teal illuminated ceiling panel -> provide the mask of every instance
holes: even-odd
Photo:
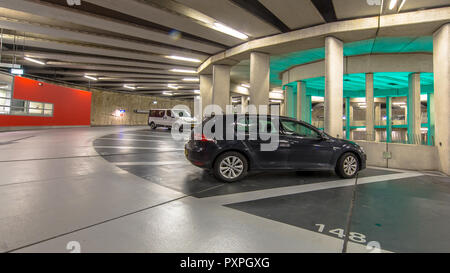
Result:
[[[412,72],[381,72],[379,73],[374,73],[374,80],[375,96],[384,96],[389,95],[393,96],[406,95],[408,87],[408,75]],[[364,96],[365,90],[365,73],[358,73],[356,74],[348,74],[344,75],[344,80],[343,84],[345,96],[356,97]],[[316,78],[306,79],[305,82],[306,82],[309,94],[317,94],[317,91],[322,92],[322,95],[325,88],[325,77],[318,77]],[[421,73],[421,81],[422,93],[433,93],[433,73]],[[309,89],[315,89],[310,91]]]
[[[373,39],[344,44],[344,56],[360,55],[372,53],[397,53],[420,52],[432,52],[433,48],[433,40],[431,36],[423,37],[380,37]],[[318,48],[304,51],[291,53],[278,56],[272,56],[270,68],[271,69],[270,80],[271,84],[281,86],[282,82],[278,75],[282,72],[291,67],[324,59],[325,53],[325,48]],[[375,81],[375,88],[383,89],[404,88],[407,83],[407,73],[400,75],[390,75],[388,74],[379,76],[381,81]],[[344,83],[344,90],[364,90],[359,83],[364,82],[364,74],[354,74],[344,78],[349,80]],[[427,76],[422,73],[422,80],[425,85],[433,83],[432,74]],[[311,85],[320,89],[324,90],[324,84],[323,80],[311,81]],[[391,82],[391,77],[401,77]],[[388,77],[388,81],[383,81],[384,77]]]

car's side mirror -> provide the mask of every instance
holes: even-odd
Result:
[[[329,138],[326,134],[322,133],[320,133],[320,139],[325,140],[329,140]]]

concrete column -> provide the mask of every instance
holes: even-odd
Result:
[[[388,143],[392,141],[392,98],[390,97],[386,97],[386,142],[388,142]]]
[[[381,136],[381,132],[378,130],[376,130],[375,133],[375,140],[376,142],[380,142]]]
[[[375,103],[375,125],[381,125],[381,103]]]
[[[288,93],[289,91],[288,86],[286,86],[283,88],[284,94],[284,116],[289,116],[289,108]]]
[[[333,37],[325,37],[325,95],[324,104],[325,106],[324,121],[325,132],[335,137],[343,137],[343,122],[342,118],[343,114],[343,59],[343,43],[339,40]]]
[[[285,99],[281,102],[280,107],[280,116],[286,116],[286,106]]]
[[[263,53],[256,52],[252,52],[250,56],[250,91],[249,89],[251,103],[257,107],[261,105],[269,106],[269,99],[270,77],[270,55]]]
[[[229,105],[230,99],[230,75],[231,67],[227,65],[213,65],[213,71],[212,94],[212,103],[221,107],[223,114],[226,110],[226,105]],[[219,114],[218,112],[214,114]]]
[[[292,86],[286,86],[285,89],[285,96],[286,112],[286,116],[291,117],[295,117],[294,111],[295,113],[294,106],[295,108],[294,99],[295,101],[294,91]]]
[[[202,117],[204,114],[205,107],[206,107],[211,104],[212,104],[212,76],[210,75],[200,75],[200,93],[202,105]]]
[[[434,81],[434,85],[435,113],[439,113],[435,117],[435,138],[438,149],[441,171],[450,176],[450,92],[450,23],[447,23],[434,33],[433,38],[433,59]]]
[[[409,75],[409,88],[407,100],[407,110],[408,132],[408,142],[415,145],[421,133],[421,113],[420,90],[420,73],[413,73]]]
[[[374,85],[373,80],[374,78],[372,73],[367,73],[366,76],[366,106],[367,104],[366,113],[366,140],[369,141],[373,141],[375,140],[374,117],[375,113],[374,108]]]
[[[427,96],[427,110],[428,118],[427,116],[428,122],[428,138],[427,136],[428,141],[427,145],[434,145],[433,138],[434,140],[435,134],[435,113],[434,98],[434,94],[432,93],[428,93]]]
[[[297,84],[297,119],[300,120],[310,123],[311,117],[311,96],[307,96],[306,91],[307,93],[307,89],[306,82],[299,81]]]
[[[307,95],[306,97],[305,108],[304,106],[305,111],[305,115],[304,117],[306,122],[311,124],[312,122],[312,99],[311,95]]]
[[[247,112],[248,102],[247,96],[241,96],[241,104],[242,110],[241,108],[241,113],[245,113]]]
[[[346,139],[350,139],[351,137],[351,122],[352,118],[351,109],[352,109],[349,96],[348,98],[347,96],[345,99],[345,107],[346,111],[345,118],[346,116],[345,123]]]
[[[201,120],[203,119],[203,115],[202,102],[201,96],[195,96],[194,99],[194,107],[193,118],[194,116],[196,120]]]

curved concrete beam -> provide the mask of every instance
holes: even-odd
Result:
[[[433,72],[433,55],[430,53],[398,53],[394,54],[379,54],[351,56],[344,57],[344,74],[366,73],[387,72]],[[325,75],[325,67],[324,60],[321,60],[311,63],[295,66],[281,73],[282,83],[284,85],[294,82],[311,78],[321,77]]]
[[[198,72],[202,74],[211,74],[211,69],[213,64],[229,64],[233,65],[244,59],[248,59],[250,53],[255,51],[273,54],[281,54],[323,47],[324,45],[324,37],[329,36],[333,36],[346,43],[357,41],[366,40],[373,38],[377,35],[377,30],[379,36],[421,36],[430,35],[442,25],[450,21],[450,6],[441,8],[410,12],[391,15],[385,15],[380,17],[374,17],[342,21],[325,24],[263,38],[250,41],[210,57],[198,68]]]

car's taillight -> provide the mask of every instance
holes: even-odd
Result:
[[[207,138],[204,134],[197,133],[195,134],[194,135],[194,140],[198,140],[204,142],[212,142],[215,140]]]

